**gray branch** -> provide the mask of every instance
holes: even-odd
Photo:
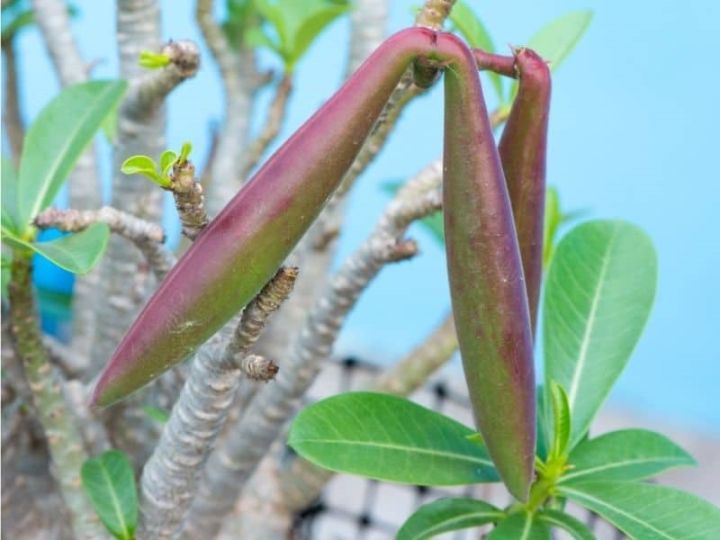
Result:
[[[282,268],[271,281],[246,308],[227,346],[223,347],[225,341],[222,332],[200,349],[193,362],[191,372],[153,454],[143,470],[142,481],[142,518],[139,536],[156,540],[173,538],[195,493],[198,475],[225,421],[239,385],[243,362],[269,317],[289,295],[297,274],[297,269]]]
[[[229,512],[248,478],[298,406],[302,398],[330,353],[345,318],[369,283],[389,261],[397,260],[399,245],[404,252],[406,244],[400,241],[411,222],[439,209],[441,202],[436,180],[439,172],[437,163],[425,170],[401,189],[382,217],[371,235],[332,278],[324,294],[319,297],[275,383],[261,389],[238,424],[231,427],[221,446],[212,454],[207,464],[205,477],[187,521],[187,538],[210,538],[217,534],[224,516]]]

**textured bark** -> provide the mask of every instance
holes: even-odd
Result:
[[[397,246],[410,223],[439,208],[439,192],[427,189],[438,170],[426,175],[421,175],[402,189],[381,219],[373,233],[353,255],[346,261],[319,298],[274,383],[259,390],[240,422],[230,430],[222,444],[211,456],[207,464],[205,477],[187,522],[187,538],[211,537],[217,533],[225,515],[229,512],[248,478],[280,432],[284,424],[296,410],[302,398],[330,353],[345,318],[369,283],[389,260],[395,260]]]
[[[16,250],[12,268],[12,278],[9,288],[11,331],[16,351],[22,362],[32,395],[32,402],[37,416],[43,428],[50,451],[52,463],[52,474],[58,484],[64,501],[71,514],[74,533],[77,539],[107,538],[104,528],[100,523],[82,489],[79,474],[86,457],[81,436],[72,418],[57,375],[49,363],[41,338],[32,293],[30,255]]]

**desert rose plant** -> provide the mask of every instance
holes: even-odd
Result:
[[[196,0],[196,19],[223,79],[227,115],[199,180],[190,141],[177,151],[163,148],[163,99],[200,69],[199,47],[189,41],[160,42],[156,1],[120,0],[116,9],[122,81],[88,81],[68,25],[74,12],[58,0],[33,0],[32,11],[19,0],[3,3],[3,54],[13,61],[15,35],[29,24],[38,24],[65,89],[45,107],[25,134],[16,99],[7,100],[5,113],[13,157],[2,161],[3,294],[12,346],[3,374],[3,421],[3,467],[33,452],[44,457],[60,497],[16,488],[10,500],[33,500],[23,511],[30,513],[51,504],[68,510],[69,521],[44,526],[71,538],[284,538],[296,514],[313,501],[333,470],[426,487],[502,482],[514,500],[508,505],[468,498],[444,498],[418,508],[396,534],[399,539],[421,539],[464,528],[486,527],[492,540],[549,538],[556,527],[579,539],[594,538],[591,529],[568,512],[568,503],[584,506],[633,538],[720,538],[720,510],[693,495],[645,481],[668,468],[695,463],[686,452],[660,434],[638,429],[589,437],[590,425],[631,354],[649,314],[655,292],[656,260],[650,240],[636,226],[620,221],[587,220],[556,240],[562,220],[555,192],[546,188],[546,155],[552,69],[556,69],[589,24],[589,13],[577,12],[553,22],[509,55],[497,54],[482,23],[464,2],[426,0],[413,26],[384,39],[385,2],[374,0],[228,0],[223,24],[215,20],[212,0]],[[446,246],[453,316],[420,347],[437,353],[414,356],[383,373],[370,391],[337,395],[297,411],[353,306],[383,266],[413,257],[418,247],[405,237],[408,226],[421,219]],[[329,266],[346,193],[382,147],[404,105],[443,78],[445,115],[443,158],[392,191],[395,198],[366,242],[332,275]],[[353,35],[348,79],[342,87],[245,182],[279,132],[299,59],[324,27],[352,10]],[[33,287],[33,262],[40,256],[75,274],[93,273],[77,282],[74,295],[76,329],[70,344],[62,344],[39,330]],[[405,399],[457,350],[461,355],[475,423],[473,429]],[[113,205],[96,209],[93,139],[100,130],[113,148]],[[185,239],[179,254],[167,250],[164,232],[156,223],[161,191],[172,195]],[[268,84],[275,90],[263,127],[249,140],[248,116],[259,89]],[[258,71],[256,49],[272,50],[282,66],[280,77]],[[533,368],[536,337],[542,340],[544,382],[537,386]],[[72,210],[50,208],[69,176]],[[484,73],[501,105],[488,112],[479,74]],[[50,227],[69,234],[48,242],[40,234]],[[6,529],[13,538],[32,537],[36,530]],[[5,89],[17,98],[16,82],[8,76]],[[442,31],[448,17],[456,33]],[[249,509],[272,508],[271,516]],[[505,126],[497,144],[494,129]],[[282,457],[287,444],[296,454]]]

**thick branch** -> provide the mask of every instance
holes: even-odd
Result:
[[[208,223],[209,219],[205,209],[203,190],[202,185],[194,180],[195,166],[188,160],[177,162],[173,167],[170,190],[173,194],[177,211],[182,225],[182,233],[191,240],[195,239]]]
[[[292,80],[289,74],[285,74],[277,86],[265,120],[265,124],[258,135],[249,145],[245,154],[245,161],[241,170],[241,174],[242,178],[247,178],[250,172],[258,163],[267,149],[277,136],[279,132],[286,114],[287,104],[292,88]]]
[[[30,256],[16,251],[12,268],[12,279],[9,287],[11,328],[15,349],[24,364],[25,373],[31,389],[34,407],[45,432],[53,464],[52,472],[59,485],[63,498],[71,514],[76,538],[85,539],[107,538],[103,527],[99,522],[82,489],[79,474],[82,465],[86,458],[81,437],[72,419],[56,373],[49,364],[38,327],[32,293]]]
[[[221,333],[197,352],[189,377],[174,408],[157,447],[144,469],[142,479],[142,506],[143,518],[139,536],[143,538],[163,539],[173,538],[195,493],[198,474],[223,425],[239,384],[241,372],[240,365],[262,330],[267,319],[289,295],[297,274],[297,269],[281,268],[273,279],[247,307],[228,345],[224,347]]]
[[[160,226],[141,219],[111,207],[104,207],[99,210],[60,210],[52,208],[45,211],[36,217],[35,224],[41,228],[56,228],[68,232],[78,232],[95,223],[103,223],[109,226],[112,232],[129,240],[137,247],[144,256],[159,281],[175,263],[175,256],[162,246],[166,235]]]
[[[397,259],[399,244],[404,251],[406,245],[400,241],[411,222],[439,209],[440,199],[436,179],[439,172],[434,166],[431,171],[425,171],[402,188],[381,218],[373,233],[345,263],[332,279],[326,291],[317,301],[275,383],[260,389],[239,423],[230,429],[222,445],[211,455],[206,468],[206,476],[188,520],[188,538],[214,537],[223,518],[232,507],[246,481],[292,414],[330,353],[345,318],[369,283],[388,262]]]
[[[25,131],[25,128],[20,111],[19,91],[17,63],[14,38],[12,36],[2,41],[2,55],[4,60],[5,72],[5,78],[3,110],[3,123],[7,136],[10,147],[14,165],[17,167],[20,161]]]

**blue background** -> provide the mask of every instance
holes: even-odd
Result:
[[[569,11],[590,8],[596,12],[589,31],[555,76],[549,152],[549,182],[558,187],[564,208],[586,210],[591,217],[619,217],[637,223],[651,235],[660,256],[660,278],[655,310],[633,358],[610,399],[662,418],[720,432],[720,352],[715,340],[719,338],[720,196],[717,160],[719,136],[717,48],[720,3],[713,0],[595,1],[506,0],[502,2],[471,2],[490,30],[497,46],[520,45],[544,24]],[[419,228],[412,232],[421,241],[422,255],[415,260],[386,269],[352,313],[337,349],[387,363],[409,349],[445,316],[449,306],[442,249]],[[371,167],[354,193],[338,256],[340,260],[356,247],[373,225],[388,199],[379,186],[386,181],[407,178],[440,153],[442,121],[441,88],[411,104],[385,151]],[[348,21],[344,18],[323,34],[298,66],[295,89],[282,139],[300,125],[340,84],[347,49]],[[222,100],[216,67],[206,52],[200,75],[177,90],[170,99],[168,145],[172,149],[191,139],[196,157],[206,156],[209,122],[221,118]],[[115,77],[117,72],[113,2],[94,0],[74,0],[80,14],[73,23],[85,59],[98,62],[95,77]],[[20,36],[21,70],[26,118],[32,118],[59,88],[36,30],[28,30]],[[193,1],[164,1],[164,37],[201,40],[193,21]],[[413,0],[392,1],[390,32],[411,24]],[[270,55],[264,55],[263,64],[278,66]],[[106,158],[104,176],[110,175]]]

